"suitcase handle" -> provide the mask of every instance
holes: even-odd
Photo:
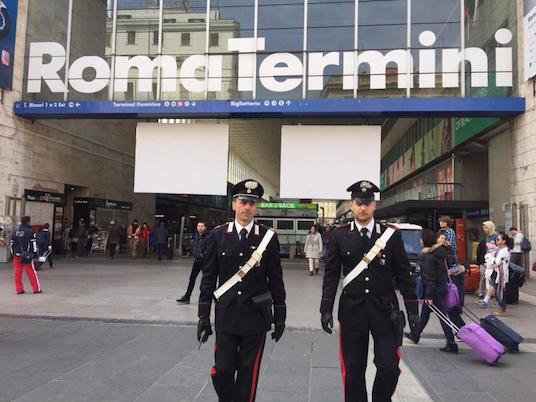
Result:
[[[468,308],[466,306],[462,306],[462,310],[465,311],[465,315],[474,322],[474,323],[479,324],[481,320],[481,318],[480,318]]]
[[[456,333],[459,331],[459,328],[442,312],[433,304],[432,305],[428,305],[428,306],[438,317],[441,320],[447,325]]]

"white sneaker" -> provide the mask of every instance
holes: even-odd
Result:
[[[482,307],[486,307],[488,306],[488,302],[487,302],[483,300],[480,300],[476,302],[476,304]]]

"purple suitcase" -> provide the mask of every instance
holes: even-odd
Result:
[[[467,324],[461,328],[459,328],[446,316],[434,306],[429,306],[439,319],[445,322],[452,330],[456,332],[458,337],[474,351],[481,358],[491,365],[498,361],[505,352],[503,345],[496,340],[492,336],[476,323],[471,323]]]
[[[457,331],[457,336],[485,361],[491,365],[498,361],[505,352],[503,345],[495,339],[479,325],[475,323],[469,323]]]

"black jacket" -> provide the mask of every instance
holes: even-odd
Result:
[[[201,235],[197,231],[192,247],[192,253],[196,261],[201,261],[204,257],[206,252],[207,244],[207,236],[208,236],[207,232],[206,232]]]
[[[24,252],[38,253],[35,235],[32,229],[29,225],[20,225],[18,229],[12,234],[11,241],[11,249],[12,253],[19,256]]]
[[[399,309],[398,301],[393,284],[394,279],[404,297],[407,313],[418,315],[418,309],[415,280],[412,274],[411,266],[405,251],[400,232],[397,230],[390,239],[384,251],[375,258],[366,270],[346,286],[342,292],[339,303],[338,319],[344,327],[366,334],[370,330],[377,334],[388,334],[393,333],[393,326],[390,317],[390,312]],[[375,224],[369,247],[366,248],[356,226],[354,222],[340,226],[335,229],[330,243],[323,284],[323,290],[320,312],[332,312],[341,273],[345,276],[359,263],[375,242],[387,228],[387,226]]]
[[[477,250],[477,264],[482,265],[480,264],[485,264],[485,257],[487,250],[486,240],[481,240],[478,245]]]
[[[275,234],[268,245],[263,255],[260,265],[250,270],[244,278],[227,292],[216,302],[215,311],[216,322],[215,327],[217,332],[222,333],[241,335],[249,335],[270,330],[271,324],[265,312],[254,305],[252,299],[253,297],[270,291],[273,299],[275,322],[285,322],[286,316],[285,291],[279,253],[279,242]],[[198,317],[209,317],[214,290],[226,282],[250,257],[253,251],[257,248],[268,229],[265,225],[255,223],[247,239],[249,250],[245,252],[241,251],[239,238],[233,221],[216,228],[207,236],[207,250],[205,255],[201,285],[198,312]]]
[[[448,276],[446,264],[448,253],[447,248],[440,246],[433,246],[435,247],[423,248],[422,252],[421,271],[425,292],[425,299],[433,299],[440,289],[445,289],[448,281]]]
[[[168,242],[169,232],[164,223],[162,222],[161,222],[156,232],[156,243],[159,244],[163,244],[167,245]]]

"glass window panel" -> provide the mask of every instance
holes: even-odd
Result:
[[[358,97],[391,97],[406,96],[406,88],[399,88],[398,65],[392,61],[385,65],[385,72],[382,65],[378,65],[379,72],[371,72],[370,64],[365,62],[370,54],[365,51],[378,51],[385,55],[392,50],[407,49],[407,0],[359,0],[359,17],[358,40],[359,56],[362,60],[358,68]],[[381,80],[378,84],[376,80]]]
[[[497,97],[517,95],[518,77],[517,34],[518,30],[517,9],[515,1],[488,0],[483,1],[465,0],[465,24],[466,28],[465,41],[465,47],[480,47],[486,51],[488,58],[488,88],[471,88],[471,67],[466,63],[466,96],[493,96]],[[512,47],[513,58],[513,87],[496,86],[496,76],[498,72],[496,67],[495,48]],[[506,28],[513,34],[510,43],[503,45],[496,42],[495,34],[499,28]]]
[[[207,96],[211,99],[248,99],[252,98],[252,91],[238,91],[238,52],[229,50],[229,39],[236,38],[254,38],[254,0],[221,0],[211,2],[209,29],[209,53],[213,55],[222,55],[222,69],[221,73],[222,83],[222,89],[220,92],[210,91]],[[253,76],[253,70],[247,74],[245,77]]]
[[[265,50],[270,51],[296,51],[303,50],[303,36],[304,6],[303,1],[291,0],[259,0],[258,21],[258,38],[265,38]]]
[[[322,97],[327,98],[338,98],[353,97],[353,90],[342,90],[343,66],[343,51],[352,51],[354,47],[354,26],[355,0],[310,0],[308,8],[307,48],[310,60],[310,53],[315,52],[327,53],[334,52],[339,52],[339,64],[325,67],[323,73],[323,90],[312,90],[310,81],[318,75],[311,72],[312,63],[309,64],[307,97],[314,98]]]
[[[277,101],[283,102],[283,99],[295,99],[302,98],[303,68],[303,52],[289,53],[278,52],[280,54],[263,52],[258,54],[257,59],[257,99],[273,99]],[[292,63],[296,68],[299,73],[294,73],[287,75],[273,75],[265,72],[270,70],[271,67],[276,69],[281,68],[288,68],[288,63]],[[284,61],[278,63],[279,60]]]
[[[442,51],[449,48],[460,49],[460,0],[412,0],[412,18],[411,43],[415,74],[413,80],[414,86],[411,92],[413,96],[460,96],[460,88],[442,88]],[[421,49],[436,49],[435,66],[435,72],[421,71],[420,63],[424,61],[419,58]],[[433,44],[429,46],[425,39],[431,40],[435,37]],[[424,38],[428,34],[431,38]],[[433,32],[432,36],[427,32]],[[431,81],[425,84],[427,80]],[[425,86],[433,86],[428,88]]]

